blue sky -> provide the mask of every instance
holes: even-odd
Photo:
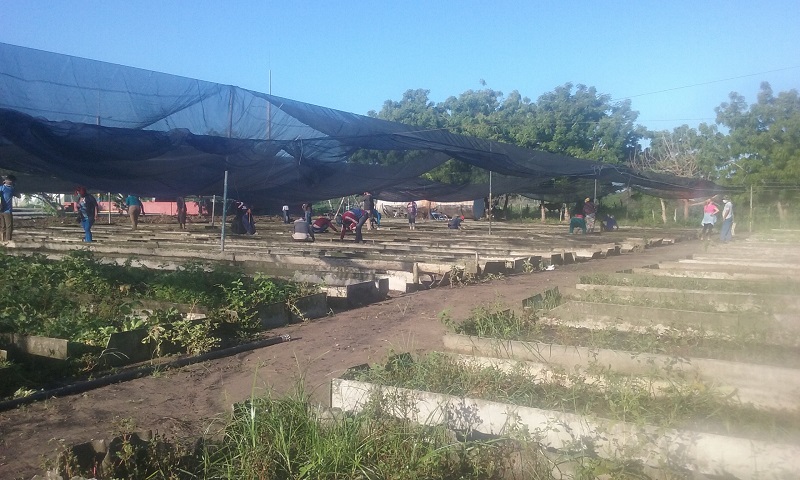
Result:
[[[507,94],[514,90],[533,100],[565,83],[586,84],[616,99],[630,98],[642,125],[655,130],[714,121],[714,108],[728,99],[729,92],[736,91],[754,104],[761,81],[769,81],[776,92],[800,88],[800,0],[739,1],[507,1],[401,0],[385,1],[113,0],[1,0],[0,5],[0,42],[89,58],[268,92],[279,96],[360,114],[379,109],[386,100],[399,100],[407,89],[430,89],[430,100],[439,102],[470,89],[492,88]]]

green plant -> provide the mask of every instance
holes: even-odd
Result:
[[[468,318],[460,323],[455,323],[447,316],[440,318],[444,323],[456,333],[470,335],[507,339],[527,335],[534,330],[537,319],[534,314],[527,312],[522,314],[518,314],[500,305],[495,305],[491,307],[479,307],[473,310]]]

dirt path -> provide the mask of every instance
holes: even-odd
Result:
[[[497,304],[519,309],[523,299],[553,287],[574,286],[580,274],[591,272],[606,272],[683,258],[702,249],[700,242],[691,241],[610,258],[561,267],[555,270],[507,277],[481,284],[455,288],[445,287],[398,296],[377,304],[350,311],[302,325],[294,325],[275,330],[276,334],[290,334],[291,341],[181,368],[63,398],[56,398],[0,413],[0,479],[28,479],[43,472],[44,461],[53,459],[59,445],[70,445],[94,439],[109,439],[123,431],[153,430],[168,436],[197,436],[230,410],[232,404],[266,391],[289,393],[301,379],[314,401],[327,405],[329,401],[329,381],[356,364],[382,362],[390,352],[441,350],[441,339],[445,329],[439,315],[446,311],[455,320],[463,319],[476,307]]]

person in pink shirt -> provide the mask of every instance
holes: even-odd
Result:
[[[700,236],[701,240],[705,240],[709,239],[714,225],[716,222],[716,216],[719,212],[719,208],[713,203],[712,199],[707,199],[704,206],[704,215],[701,224],[703,228]]]

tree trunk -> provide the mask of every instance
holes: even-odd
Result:
[[[665,224],[667,223],[666,210],[666,204],[664,200],[665,199],[660,199],[661,207],[661,213],[662,223]]]
[[[785,209],[784,209],[781,201],[780,200],[776,202],[777,209],[780,222],[780,224],[782,227],[786,219],[786,213]]]
[[[688,199],[683,199],[683,217],[684,221],[688,221],[689,219],[689,206],[690,204]]]
[[[541,219],[541,223],[545,223],[546,219],[546,210],[543,202],[540,205]]]
[[[508,212],[509,196],[507,193],[505,196],[504,202],[503,213],[503,219],[508,221],[509,217]]]

